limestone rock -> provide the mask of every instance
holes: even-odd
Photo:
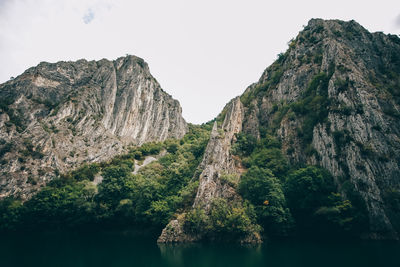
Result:
[[[11,195],[28,198],[57,174],[87,163],[103,161],[125,151],[128,145],[138,145],[151,141],[160,141],[170,138],[180,138],[187,132],[187,125],[181,114],[181,108],[179,102],[163,91],[158,83],[151,75],[147,64],[140,58],[133,56],[126,56],[113,61],[106,60],[94,61],[80,60],[76,62],[41,63],[36,67],[31,68],[16,78],[0,85],[1,110],[0,123],[0,147],[3,152],[0,170],[0,198]],[[12,146],[9,151],[2,149]]]
[[[226,175],[237,175],[238,179],[241,173],[231,153],[231,145],[235,142],[236,134],[242,130],[243,118],[243,106],[238,96],[230,102],[226,108],[226,114],[220,129],[217,122],[214,123],[208,144],[205,150],[202,161],[198,167],[202,171],[199,177],[199,187],[194,201],[193,208],[200,208],[205,210],[206,214],[208,213],[213,199],[218,198],[223,198],[228,200],[229,202],[242,201],[241,197],[232,186],[222,181],[221,176]],[[185,232],[183,227],[184,219],[184,215],[179,215],[177,219],[172,220],[163,230],[158,240],[159,243],[180,242],[194,242],[202,239],[202,232],[196,235],[190,234]],[[257,233],[253,233],[249,236],[245,236],[242,240],[237,240],[241,243],[261,243],[261,236]]]
[[[203,170],[199,178],[199,186],[193,207],[199,206],[204,207],[207,212],[213,198],[221,197],[232,200],[239,197],[233,188],[227,184],[221,182],[220,175],[231,174],[240,174],[236,167],[235,162],[231,154],[231,146],[234,141],[235,135],[241,131],[243,116],[243,108],[239,98],[235,98],[228,106],[228,111],[223,122],[221,129],[218,129],[217,121],[214,123],[209,142],[204,153],[203,159],[200,164],[199,168]]]
[[[170,221],[166,227],[162,230],[162,232],[157,241],[159,243],[181,243],[194,242],[199,240],[199,236],[196,236],[185,233],[182,223],[177,219],[175,219]]]
[[[382,33],[370,33],[355,21],[348,21],[312,19],[296,39],[292,40],[286,53],[281,55],[273,65],[265,70],[258,83],[251,85],[241,98],[246,100],[243,131],[259,137],[258,125],[266,129],[277,128],[276,132],[282,143],[282,149],[292,164],[315,164],[324,167],[334,175],[338,187],[344,195],[343,183],[352,183],[365,202],[369,217],[369,237],[396,239],[400,230],[400,218],[387,196],[389,192],[400,192],[400,119],[400,98],[400,37],[393,35],[386,35]],[[291,107],[307,96],[308,90],[321,90],[326,86],[326,100],[319,110],[326,109],[326,116],[313,126],[311,139],[307,151],[303,128],[305,118]],[[323,79],[317,80],[319,74]]]

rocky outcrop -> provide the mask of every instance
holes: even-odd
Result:
[[[171,220],[163,230],[157,241],[159,243],[182,243],[195,242],[200,240],[201,236],[199,233],[199,235],[195,235],[191,234],[185,232],[183,224],[184,224],[184,216],[179,216],[182,218]]]
[[[0,85],[1,110],[0,121],[0,148],[1,152],[0,181],[0,198],[11,195],[27,198],[39,188],[60,172],[64,172],[85,163],[104,161],[126,150],[129,145],[138,145],[151,141],[160,141],[170,138],[181,138],[187,130],[187,125],[181,114],[179,102],[163,91],[158,83],[151,75],[147,64],[140,58],[133,56],[126,56],[113,61],[104,60],[94,61],[80,60],[76,62],[41,63],[36,67],[30,68],[17,78]]]
[[[192,208],[203,209],[208,213],[213,199],[222,198],[231,202],[242,201],[232,185],[224,179],[225,175],[240,178],[239,160],[230,153],[237,133],[242,132],[259,138],[268,134],[275,135],[282,145],[282,151],[293,166],[318,165],[330,171],[342,196],[349,199],[352,189],[359,195],[368,216],[366,238],[399,239],[400,229],[400,37],[378,33],[370,33],[354,21],[346,21],[313,19],[296,38],[290,41],[288,50],[266,69],[258,82],[249,86],[242,96],[231,101],[216,120],[200,166],[199,186]],[[164,92],[150,74],[146,63],[132,55],[114,60],[63,62],[53,64],[43,63],[18,77],[0,86],[0,198],[11,195],[27,198],[58,173],[77,167],[83,163],[103,161],[126,150],[127,146],[172,138],[180,138],[185,134],[187,126],[181,115],[179,103]],[[199,240],[203,236],[184,232],[184,212],[169,223],[160,236],[159,242],[182,242]],[[249,236],[246,240],[257,240]]]
[[[199,187],[193,204],[193,208],[205,209],[206,215],[209,211],[212,201],[217,198],[222,198],[228,200],[229,202],[242,201],[242,199],[233,187],[220,178],[224,175],[235,175],[238,180],[241,173],[231,153],[231,147],[235,140],[236,134],[240,132],[242,128],[243,118],[243,106],[238,96],[227,105],[225,117],[221,126],[219,128],[217,121],[214,124],[207,147],[206,147],[202,161],[198,167],[202,171],[199,177]],[[199,241],[203,236],[201,232],[196,235],[186,233],[183,226],[184,222],[184,215],[179,215],[177,219],[172,220],[163,230],[158,240],[159,243],[188,242]],[[256,243],[261,241],[259,235],[248,236],[241,240],[242,243]]]
[[[320,165],[332,173],[339,190],[345,198],[349,193],[348,188],[353,188],[364,203],[368,217],[369,230],[365,233],[365,237],[375,239],[398,239],[400,230],[399,205],[393,197],[400,196],[400,144],[400,37],[393,35],[386,35],[382,33],[370,33],[354,21],[346,22],[335,20],[312,19],[296,39],[291,40],[287,52],[279,55],[278,60],[266,69],[258,82],[249,86],[240,98],[242,103],[236,98],[231,103],[220,131],[215,123],[201,166],[200,184],[193,207],[202,207],[208,211],[210,200],[216,197],[231,199],[238,197],[234,189],[221,184],[221,173],[239,173],[229,151],[235,133],[242,131],[257,138],[266,132],[277,135],[282,144],[282,151],[293,165]],[[160,242],[185,241],[183,237],[163,231]],[[174,221],[174,225],[182,229],[178,221]]]
[[[199,186],[193,207],[200,206],[208,212],[212,199],[221,197],[233,201],[238,196],[234,189],[226,183],[222,183],[220,177],[223,175],[235,175],[239,176],[240,172],[237,168],[231,153],[231,146],[235,139],[235,134],[241,132],[243,116],[243,107],[239,98],[235,98],[228,106],[225,118],[220,129],[218,129],[217,121],[214,123],[209,142],[207,146],[201,163],[199,168],[203,170],[199,178]]]
[[[308,164],[319,165],[330,171],[335,177],[339,189],[346,196],[346,184],[351,183],[364,201],[369,215],[369,238],[383,238],[396,239],[400,230],[400,219],[397,209],[390,198],[391,194],[400,193],[400,144],[400,104],[400,37],[393,35],[386,35],[382,33],[370,33],[354,21],[347,22],[332,20],[313,19],[295,39],[291,41],[287,52],[280,55],[277,61],[265,71],[259,81],[248,88],[242,97],[245,104],[245,111],[243,131],[258,137],[261,128],[274,130],[282,142],[283,151],[293,164]]]

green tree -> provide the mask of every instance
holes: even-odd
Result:
[[[15,230],[18,228],[23,207],[21,201],[13,199],[14,198],[6,198],[0,201],[0,231],[4,231]]]
[[[298,169],[288,176],[285,186],[285,192],[290,209],[295,217],[301,221],[305,220],[321,206],[326,206],[329,202],[329,197],[332,192],[336,192],[336,189],[334,185],[332,176],[325,170],[315,166],[309,166],[305,168]]]
[[[221,240],[227,241],[228,240],[236,240],[260,232],[260,226],[256,224],[256,215],[252,206],[249,202],[242,203],[237,201],[229,203],[226,199],[220,198],[216,198],[212,200],[209,212],[207,214],[200,206],[188,212],[185,216],[184,229],[190,233],[201,235],[204,239]]]
[[[292,225],[292,220],[290,212],[286,205],[286,201],[281,186],[280,180],[275,177],[271,170],[260,168],[253,166],[242,176],[239,185],[239,192],[254,205],[258,218],[259,223],[263,226],[265,231],[270,234],[286,234]]]
[[[334,235],[347,233],[348,234],[357,233],[364,228],[365,222],[365,218],[362,211],[358,208],[353,206],[352,202],[348,199],[344,199],[338,192],[334,184],[333,178],[329,172],[321,168],[314,166],[307,166],[309,167],[299,169],[293,172],[288,178],[285,186],[285,190],[289,206],[296,221],[299,230],[303,232],[318,234],[322,232],[326,234]]]
[[[274,175],[279,178],[284,177],[288,170],[287,160],[282,154],[280,148],[262,148],[255,151],[250,157],[249,161],[251,166],[256,166],[262,168],[271,170]]]
[[[234,203],[228,204],[227,200],[222,198],[217,198],[212,201],[211,205],[209,218],[211,226],[210,234],[214,235],[218,238],[225,239],[237,239],[259,231],[258,227],[255,223],[255,215],[250,206],[244,206],[238,202]]]

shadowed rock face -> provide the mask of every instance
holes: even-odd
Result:
[[[331,172],[339,189],[345,198],[347,193],[346,188],[350,183],[360,195],[366,207],[369,218],[369,229],[365,237],[373,239],[398,239],[400,230],[400,217],[399,208],[391,197],[391,193],[400,193],[400,37],[381,33],[370,33],[354,21],[347,22],[332,20],[313,19],[309,23],[290,44],[286,53],[281,55],[277,61],[265,70],[259,81],[249,86],[241,97],[233,100],[228,106],[230,111],[235,110],[232,106],[241,107],[235,116],[226,116],[220,133],[215,125],[200,168],[203,172],[200,176],[199,187],[193,206],[208,209],[207,203],[214,197],[232,198],[236,194],[232,188],[223,188],[220,177],[223,172],[240,173],[235,168],[229,150],[234,134],[241,131],[259,138],[262,131],[267,131],[278,136],[282,143],[282,151],[292,164],[299,165],[309,164],[322,166]],[[159,242],[182,242],[196,240],[200,237],[185,234],[178,215],[178,220],[172,220],[159,237]],[[234,130],[228,125],[234,126]]]
[[[246,101],[243,131],[258,137],[260,128],[268,129],[276,128],[276,132],[282,143],[282,149],[292,164],[307,164],[320,165],[332,173],[340,190],[346,195],[345,185],[350,182],[360,194],[365,203],[369,217],[369,238],[397,238],[400,227],[399,211],[391,203],[390,192],[400,192],[400,115],[400,37],[393,35],[386,35],[382,33],[370,33],[354,21],[347,22],[332,20],[313,19],[290,45],[288,50],[270,67],[266,69],[258,83],[251,85],[241,99]],[[322,97],[308,102],[303,100],[309,95]],[[318,117],[311,124],[308,118],[322,110]],[[310,134],[306,134],[307,122]]]
[[[181,114],[181,108],[179,102],[163,91],[157,81],[151,75],[147,65],[140,57],[128,56],[112,61],[105,60],[93,61],[80,60],[76,62],[41,63],[36,67],[31,68],[15,79],[0,85],[1,110],[0,121],[0,144],[3,151],[11,150],[2,154],[2,163],[0,167],[0,197],[11,195],[27,198],[41,186],[53,178],[56,172],[64,172],[85,162],[96,162],[106,160],[124,151],[127,145],[133,144],[138,145],[151,141],[160,141],[170,138],[180,138],[187,132],[187,125]]]

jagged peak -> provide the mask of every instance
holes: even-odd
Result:
[[[121,64],[137,65],[141,68],[148,72],[149,72],[149,68],[147,63],[142,58],[132,55],[127,54],[126,56],[122,57],[120,57],[115,60],[114,61],[117,66]]]
[[[307,25],[294,39],[290,40],[288,49],[283,53],[279,54],[277,60],[267,68],[265,70],[256,84],[251,86],[246,90],[245,94],[258,89],[260,83],[264,83],[269,80],[274,79],[274,74],[279,74],[283,66],[292,68],[294,64],[298,66],[311,63],[319,63],[314,66],[324,72],[329,72],[329,67],[331,63],[340,64],[345,61],[353,61],[355,65],[362,65],[368,69],[372,67],[374,60],[380,61],[382,53],[391,54],[393,47],[397,47],[400,43],[400,39],[397,35],[385,34],[381,32],[371,33],[361,25],[353,20],[348,21],[336,20],[327,20],[316,18],[309,21]],[[328,61],[325,52],[330,51],[331,54],[336,53],[335,57],[330,56]],[[381,46],[381,51],[376,47]],[[366,55],[361,58],[360,55]]]
[[[323,32],[327,33],[331,32],[342,31],[347,31],[349,30],[361,32],[368,32],[363,26],[354,20],[346,21],[336,19],[332,19],[328,20],[318,18],[314,18],[309,20],[307,26],[305,26],[303,31],[310,31],[314,32],[317,31],[318,33]]]

